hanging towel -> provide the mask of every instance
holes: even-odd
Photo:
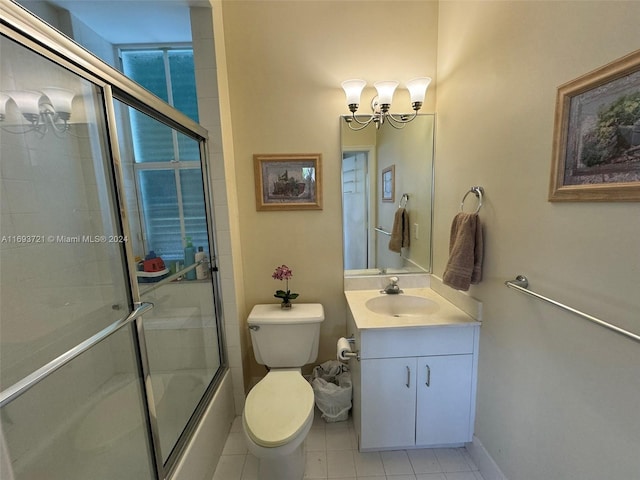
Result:
[[[470,285],[479,283],[482,278],[483,244],[483,238],[481,222],[477,214],[460,212],[455,216],[451,227],[450,246],[449,250],[450,256],[443,277],[443,283],[455,289],[467,291]]]
[[[402,247],[409,247],[410,242],[409,223],[409,219],[408,212],[403,208],[398,208],[394,217],[394,221],[391,233],[391,236],[388,247],[390,251],[400,253]]]

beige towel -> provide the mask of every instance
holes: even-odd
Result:
[[[455,216],[451,226],[450,247],[450,256],[443,277],[443,283],[458,290],[468,291],[470,284],[478,284],[482,278],[483,244],[483,238],[481,222],[477,214],[465,213],[461,212]]]
[[[398,208],[394,217],[394,221],[388,247],[391,251],[400,253],[402,247],[409,247],[410,243],[409,220],[408,212],[403,208]]]

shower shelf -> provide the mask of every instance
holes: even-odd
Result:
[[[140,295],[144,295],[172,281],[177,279],[198,266],[204,262],[201,260],[189,266],[184,268],[177,272],[157,282],[152,284],[150,287],[140,290]]]

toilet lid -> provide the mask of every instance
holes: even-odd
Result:
[[[245,402],[244,419],[247,433],[256,444],[266,447],[275,447],[286,444],[299,434],[313,417],[314,399],[313,389],[296,368],[292,370],[273,370],[250,391]]]

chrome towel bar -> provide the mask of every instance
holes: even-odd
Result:
[[[504,282],[506,286],[549,303],[573,313],[583,318],[634,340],[640,343],[640,335],[631,332],[576,309],[544,296],[528,289],[529,281],[524,275],[518,275],[515,280],[508,281]]]
[[[379,227],[374,227],[374,230],[385,235],[390,236],[391,236],[391,232],[384,230],[381,226]]]

